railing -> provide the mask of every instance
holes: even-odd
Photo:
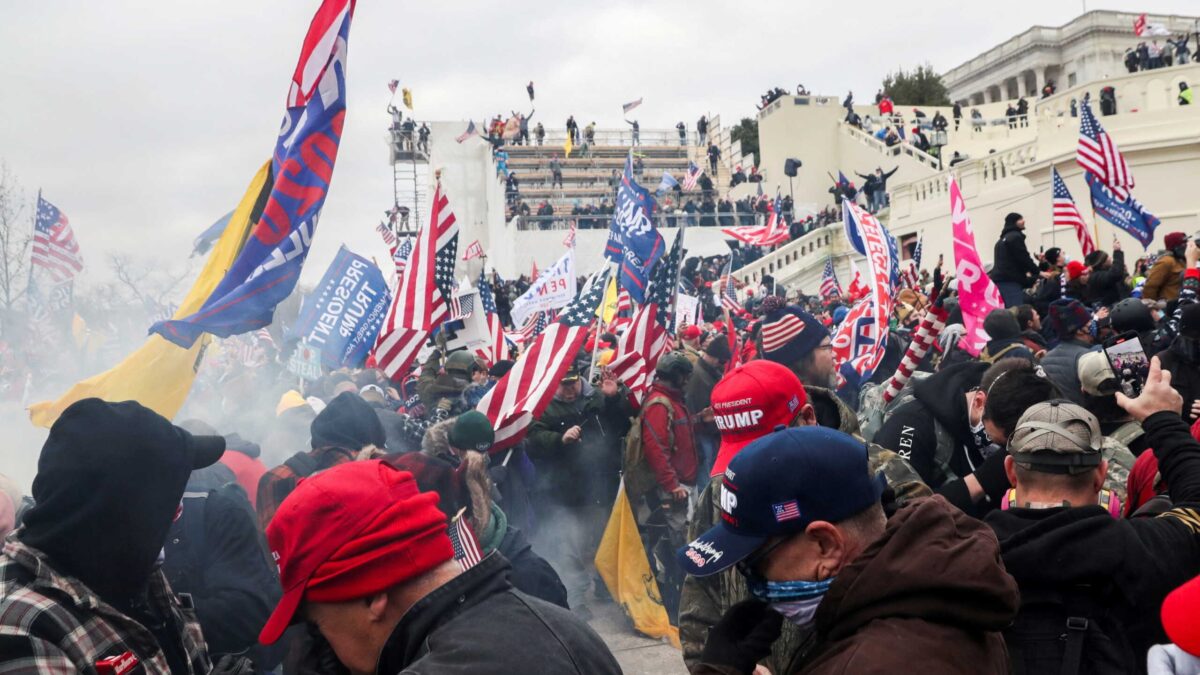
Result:
[[[1165,109],[1176,106],[1179,82],[1200,82],[1200,64],[1190,63],[1138,72],[1086,83],[1056,92],[1053,96],[1037,101],[1035,109],[1038,116],[1053,117],[1065,117],[1071,115],[1071,101],[1081,102],[1086,94],[1091,94],[1091,104],[1095,113],[1099,114],[1099,92],[1106,87],[1113,87],[1116,94],[1117,114]]]
[[[662,146],[685,147],[699,144],[698,133],[691,129],[685,132],[686,143],[682,143],[677,129],[650,129],[642,128],[639,133],[639,145],[648,146]],[[601,146],[621,146],[628,147],[633,145],[633,134],[631,128],[624,129],[595,129],[590,145]],[[565,127],[556,126],[553,130],[546,128],[545,136],[541,145],[555,147],[564,147],[567,136]],[[580,124],[578,132],[578,141],[573,146],[578,149],[586,140],[585,125]],[[529,146],[539,146],[535,133],[536,123],[529,126]],[[506,145],[517,145],[516,139],[506,141]],[[488,133],[482,128],[480,134],[486,138]]]
[[[940,159],[925,152],[905,141],[889,147],[885,142],[880,141],[871,135],[848,124],[842,123],[843,131],[864,145],[870,147],[883,154],[890,156],[896,156],[905,155],[936,171],[941,169]]]
[[[699,213],[688,214],[681,211],[669,214],[657,212],[651,219],[657,228],[674,228],[686,223],[687,227],[702,227],[709,228],[759,225],[765,225],[764,214],[756,213]],[[565,230],[574,227],[581,229],[607,229],[612,218],[612,213],[573,214],[566,213],[547,216],[518,215],[508,221],[520,231],[543,230]],[[731,218],[733,222],[721,223],[721,218]]]

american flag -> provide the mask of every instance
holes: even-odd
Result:
[[[655,368],[661,355],[668,350],[673,330],[674,311],[672,307],[682,253],[682,231],[676,238],[669,252],[659,263],[654,272],[645,302],[634,314],[627,329],[619,338],[615,356],[608,367],[618,380],[626,384],[639,402],[653,382]]]
[[[398,278],[402,278],[404,272],[407,266],[409,258],[412,254],[414,237],[407,236],[400,239],[400,243],[393,253],[393,258]]]
[[[772,505],[774,517],[777,522],[783,522],[800,518],[801,514],[799,509],[797,500],[793,499],[782,503],[777,503]]]
[[[473,315],[476,294],[473,292],[465,292],[467,293],[453,295],[450,301],[450,312],[449,321],[455,321],[468,318]]]
[[[39,193],[32,249],[32,265],[45,269],[56,284],[72,280],[83,268],[83,258],[67,217],[56,207],[43,199]]]
[[[576,233],[576,229],[575,225],[572,225],[566,237],[564,238],[563,243],[564,247],[570,248],[575,245]]]
[[[630,323],[633,309],[633,302],[627,290],[621,288],[618,293],[616,310],[613,317],[607,327],[607,331],[619,336]]]
[[[610,273],[607,268],[597,274],[585,290],[563,310],[558,320],[548,326],[532,343],[509,371],[481,400],[476,408],[494,422],[495,441],[491,450],[492,454],[508,449],[523,439],[531,422],[542,414],[550,402],[565,372],[572,362],[595,319]]]
[[[485,347],[476,349],[476,354],[480,356],[490,364],[509,359],[508,344],[504,336],[503,326],[497,310],[493,288],[483,272],[481,271],[477,286],[481,307],[484,312],[487,324],[490,344]]]
[[[550,319],[548,311],[538,311],[531,315],[517,332],[520,342],[523,347],[529,344],[544,331]]]
[[[723,228],[722,232],[738,240],[751,245],[760,246],[772,246],[784,243],[790,239],[790,234],[782,217],[782,203],[781,198],[778,194],[774,201],[769,204],[767,222],[765,226],[744,226]]]
[[[447,533],[451,541],[455,560],[463,571],[467,571],[482,561],[483,555],[474,532],[465,515],[466,510],[464,507],[453,519]]]
[[[375,343],[373,355],[378,366],[391,378],[406,373],[417,353],[433,329],[441,325],[449,315],[447,298],[454,297],[454,277],[459,229],[440,183],[435,192],[430,224],[419,232],[405,273],[397,287],[393,302]]]
[[[463,257],[463,261],[468,261],[473,259],[486,257],[479,241],[475,240],[467,247]]]
[[[469,123],[465,131],[456,138],[457,143],[461,144],[470,137],[478,134],[477,128],[472,119]]]
[[[394,232],[391,228],[388,223],[380,222],[376,228],[384,242],[394,256],[396,252],[397,242],[397,238]]]
[[[1096,249],[1088,228],[1071,195],[1065,183],[1056,169],[1052,169],[1053,223],[1054,227],[1065,226],[1073,227],[1080,243],[1083,255],[1086,256]]]
[[[738,300],[732,272],[732,256],[726,269],[722,282],[721,303],[723,307],[731,312],[740,312],[743,308]]]
[[[1093,174],[1123,200],[1128,198],[1130,188],[1134,187],[1134,179],[1124,158],[1109,135],[1104,130],[1092,112],[1089,100],[1085,97],[1080,106],[1080,135],[1077,147],[1077,163],[1087,171]]]
[[[399,83],[398,79],[394,79],[389,82],[388,87],[391,93],[395,93]]]
[[[822,277],[819,293],[824,300],[842,296],[842,289],[836,277],[832,258],[827,258]]]
[[[699,166],[693,161],[689,161],[689,165],[684,177],[682,188],[685,191],[690,191],[695,189],[699,178],[703,172]]]

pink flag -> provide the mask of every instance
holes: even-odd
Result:
[[[983,328],[983,320],[993,309],[1003,309],[1004,305],[998,288],[985,273],[976,247],[974,233],[960,188],[954,178],[950,176],[949,184],[954,245],[955,265],[959,299],[964,321],[965,335],[961,344],[972,356],[976,356],[989,339]]]

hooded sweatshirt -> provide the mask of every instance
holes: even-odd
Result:
[[[939,431],[952,439],[956,446],[949,462],[949,467],[956,477],[966,476],[983,463],[983,458],[974,441],[965,394],[978,384],[989,365],[977,362],[967,362],[948,367],[914,386],[912,400],[899,406],[885,422],[873,440],[885,448],[892,450],[909,461],[927,484],[935,489],[952,478],[936,462]]]
[[[1016,582],[1004,569],[997,540],[988,527],[962,513],[939,496],[913,501],[889,520],[884,534],[839,573],[817,610],[814,621],[819,643],[800,673],[819,675],[902,672],[906,663],[924,675],[947,675],[965,672],[1005,675],[1009,672],[1009,658],[1000,632],[1014,619],[1020,602]]]

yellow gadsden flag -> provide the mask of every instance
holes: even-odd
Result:
[[[574,147],[573,142],[573,135],[568,131],[564,145],[564,149],[565,157],[569,159],[572,151]]]
[[[628,498],[622,485],[619,491],[611,514],[595,557],[596,568],[612,596],[630,618],[637,632],[655,638],[667,638],[676,649],[681,647],[678,628],[671,625],[647,557]]]
[[[187,397],[194,380],[204,349],[211,337],[206,335],[189,349],[184,349],[154,334],[138,349],[121,362],[109,370],[77,383],[61,399],[33,404],[29,408],[31,420],[38,426],[49,427],[68,406],[81,399],[95,397],[110,401],[135,400],[170,419],[179,411]],[[176,319],[188,316],[196,312],[208,298],[230,267],[243,246],[250,230],[252,212],[264,189],[269,190],[270,161],[257,172],[193,286],[175,314]]]
[[[598,309],[598,315],[602,326],[608,325],[616,315],[618,302],[617,279],[614,277],[610,279],[601,303]]]

